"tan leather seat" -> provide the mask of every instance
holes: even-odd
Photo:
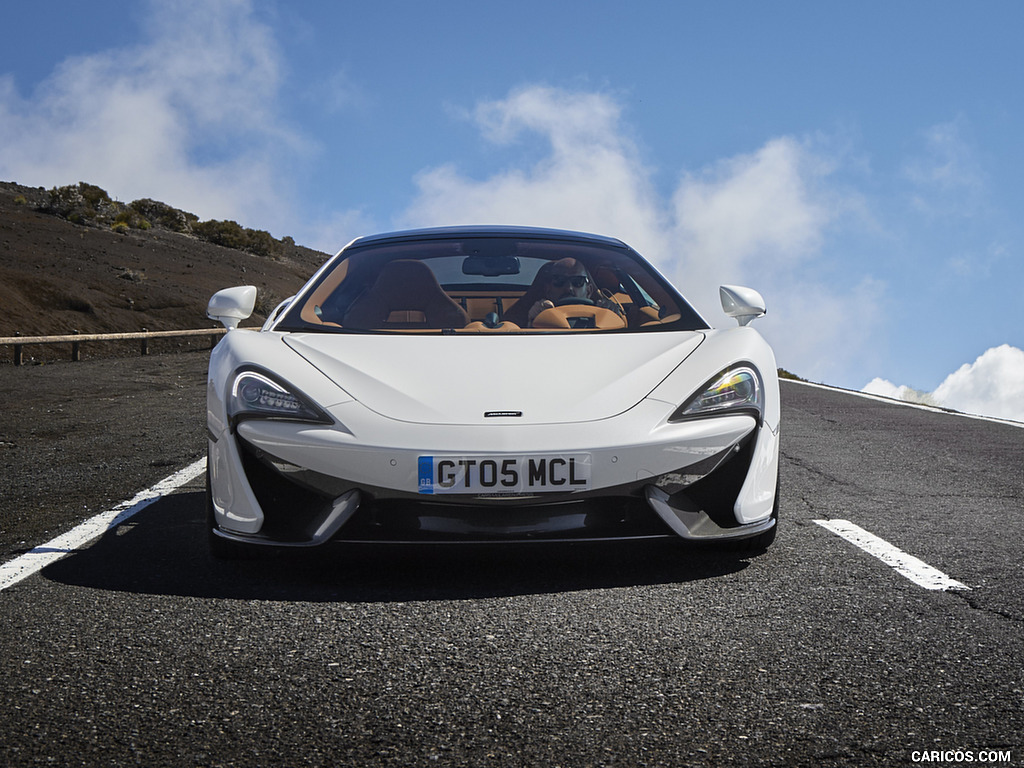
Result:
[[[414,260],[395,260],[386,264],[369,290],[357,299],[346,312],[343,322],[344,327],[364,329],[427,329],[462,328],[469,322],[465,311],[442,290],[429,266]]]
[[[468,324],[464,329],[466,332],[489,333],[512,332],[521,330],[520,326],[510,322],[504,321],[496,326],[489,326],[479,320]]]
[[[503,320],[516,324],[522,328],[530,327],[529,312],[530,308],[537,302],[545,298],[547,285],[550,273],[554,270],[554,262],[548,262],[540,267],[531,285],[527,290],[511,307],[507,308],[502,317]]]
[[[533,323],[533,328],[558,329],[617,329],[625,326],[625,321],[623,317],[615,312],[606,308],[592,305],[569,305],[545,309],[536,316]]]

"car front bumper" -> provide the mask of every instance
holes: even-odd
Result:
[[[373,418],[352,404],[333,414],[344,427],[252,419],[210,436],[210,475],[216,534],[236,541],[283,546],[316,546],[334,538],[359,541],[430,540],[492,541],[604,539],[673,536],[696,541],[736,539],[757,536],[775,525],[771,514],[778,468],[778,433],[746,413],[665,424],[650,430],[656,404],[644,404],[613,420],[588,424],[512,426],[493,431],[470,427],[404,424],[391,435],[378,429],[373,445],[359,439]],[[537,446],[544,446],[544,454],[586,452],[592,460],[592,483],[586,491],[507,496],[425,496],[417,492],[417,461],[423,454],[502,455],[538,453]],[[632,441],[613,435],[643,435]]]

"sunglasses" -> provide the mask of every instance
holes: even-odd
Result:
[[[581,288],[589,282],[589,277],[582,275],[575,276],[556,276],[551,279],[551,285],[559,289],[569,283],[575,288]]]

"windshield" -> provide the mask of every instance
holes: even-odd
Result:
[[[510,333],[690,330],[708,328],[702,319],[643,259],[627,247],[583,240],[502,236],[405,239],[354,245],[342,251],[298,296],[277,326],[277,330],[337,332],[440,333]]]

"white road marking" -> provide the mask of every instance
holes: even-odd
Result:
[[[803,381],[784,379],[785,383],[837,392],[865,399],[926,411],[993,423],[1020,428],[1024,428],[1024,422],[1020,421],[957,411],[952,409],[907,401],[880,395],[842,388],[836,386]]]
[[[971,590],[968,586],[951,578],[945,574],[917,558],[904,552],[886,541],[850,522],[842,519],[828,520],[817,519],[812,521],[846,540],[890,566],[903,576],[928,590]]]
[[[70,531],[12,560],[0,565],[0,592],[36,573],[51,563],[80,548],[133,516],[146,507],[194,479],[205,471],[206,457],[173,474],[128,500],[82,523]]]

